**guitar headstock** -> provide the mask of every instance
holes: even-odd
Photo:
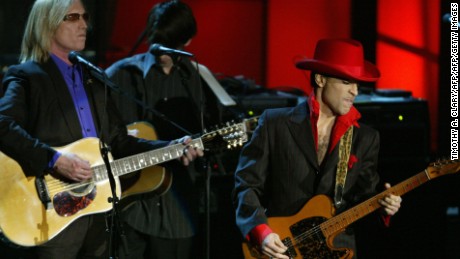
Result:
[[[453,174],[456,173],[460,171],[460,160],[456,159],[457,160],[452,160],[442,159],[444,160],[439,160],[430,164],[427,168],[426,171],[431,180],[432,179],[443,175],[449,174]]]
[[[201,138],[206,151],[217,151],[225,149],[233,149],[241,146],[248,141],[249,137],[248,133],[252,132],[256,126],[258,117],[252,117],[254,118],[246,119],[241,123],[228,122],[222,127],[217,129],[210,132],[205,132]]]

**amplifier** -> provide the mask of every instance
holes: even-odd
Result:
[[[355,106],[360,112],[362,116],[360,122],[368,125],[379,131],[380,135],[380,154],[379,159],[380,169],[386,171],[395,170],[411,174],[415,173],[424,168],[428,165],[430,158],[429,144],[430,142],[430,129],[428,105],[426,100],[409,97],[395,97],[363,96],[356,97]],[[402,179],[408,175],[401,175]]]
[[[291,107],[295,106],[303,100],[305,100],[305,97],[297,96],[292,94],[286,93],[279,91],[272,91],[268,90],[263,92],[255,94],[233,97],[233,98],[237,103],[237,107],[247,115],[245,116],[253,116],[260,115],[266,109],[274,108]]]

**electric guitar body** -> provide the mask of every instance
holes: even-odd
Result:
[[[316,259],[351,259],[354,253],[350,248],[337,248],[333,246],[333,241],[336,236],[344,231],[349,225],[363,217],[375,211],[381,207],[379,200],[390,194],[400,196],[433,179],[444,175],[456,173],[460,171],[460,164],[459,160],[444,160],[432,163],[423,171],[353,207],[335,216],[335,210],[331,199],[324,195],[318,195],[309,200],[299,212],[294,215],[285,217],[272,217],[268,218],[268,224],[273,231],[279,235],[281,240],[288,248],[285,254],[291,258]],[[245,258],[263,258],[267,259],[270,258],[261,253],[258,247],[253,246],[248,242],[243,242],[243,253]]]

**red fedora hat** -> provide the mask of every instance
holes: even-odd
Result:
[[[380,76],[380,73],[376,66],[364,59],[363,48],[361,43],[355,40],[349,39],[322,39],[317,42],[313,59],[303,59],[297,62],[296,63],[296,67],[300,69],[309,70],[327,75],[367,82],[372,82],[377,81]]]

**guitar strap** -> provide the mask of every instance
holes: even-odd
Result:
[[[339,160],[337,168],[335,189],[334,200],[335,207],[338,208],[343,204],[343,198],[342,200],[344,186],[345,186],[346,177],[348,169],[348,163],[350,155],[351,149],[353,130],[353,126],[350,126],[340,140],[339,149]]]

